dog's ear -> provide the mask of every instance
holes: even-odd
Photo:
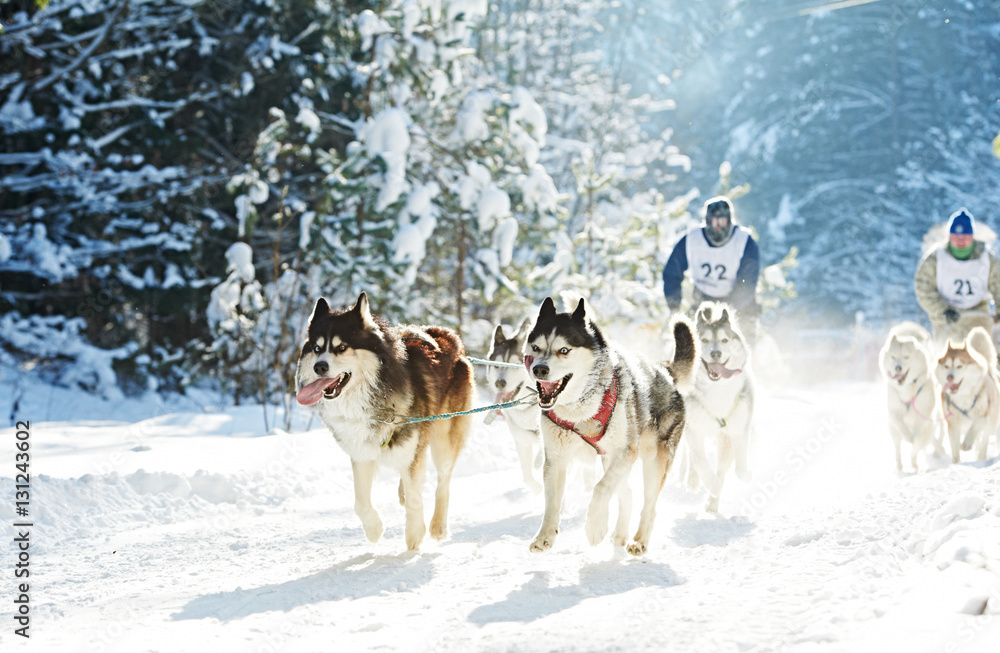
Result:
[[[704,324],[711,322],[712,309],[711,304],[704,302],[698,308],[696,315],[697,324],[699,328]]]
[[[538,317],[540,319],[550,318],[555,317],[556,311],[554,303],[551,297],[546,297],[541,306]]]
[[[325,298],[320,297],[317,301],[311,314],[307,322],[310,326],[317,317],[329,315],[332,312]]]
[[[724,324],[730,323],[730,314],[728,308],[722,308],[720,320],[719,321]]]
[[[578,303],[577,307],[571,317],[575,321],[582,322],[586,322],[586,313],[585,302],[583,298],[581,298]]]
[[[360,317],[363,327],[367,329],[374,328],[376,325],[373,317],[371,313],[369,303],[366,292],[362,291],[358,298],[356,304],[352,307],[351,311],[355,313]]]
[[[494,335],[493,341],[494,347],[501,345],[506,339],[505,335],[503,331],[502,325],[497,325]]]

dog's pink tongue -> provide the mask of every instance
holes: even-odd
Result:
[[[302,388],[297,395],[297,401],[302,405],[306,406],[311,405],[319,401],[322,397],[325,390],[338,382],[339,377],[333,378],[328,378],[324,377],[313,382]]]
[[[560,382],[546,382],[538,381],[538,383],[541,387],[542,391],[547,395],[551,395],[559,386]]]
[[[720,377],[727,379],[741,372],[741,369],[730,370],[720,363],[710,363],[706,365],[711,371]]]

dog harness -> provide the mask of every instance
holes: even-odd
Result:
[[[968,419],[970,420],[974,419],[969,414],[975,406],[986,384],[984,384],[975,397],[972,403],[966,411],[962,409],[952,401],[950,396],[946,396],[945,399],[949,407],[953,408]]]
[[[601,449],[598,443],[604,435],[618,399],[618,385],[617,376],[615,372],[612,379],[612,383],[603,396],[599,410],[594,416],[578,424],[574,424],[560,418],[551,410],[542,411],[546,416],[559,427],[573,431],[594,448],[599,455],[605,455],[606,452]]]

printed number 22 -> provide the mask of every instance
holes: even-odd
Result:
[[[718,274],[717,279],[720,280],[725,280],[726,267],[720,264],[715,266],[715,270]],[[708,278],[711,276],[713,269],[711,265],[707,263],[705,263],[700,266],[704,271],[704,277]]]
[[[969,280],[955,279],[954,282],[956,286],[956,290],[955,295],[958,296],[963,295],[970,296],[973,294],[971,286],[971,282]],[[965,291],[963,294],[963,289]]]

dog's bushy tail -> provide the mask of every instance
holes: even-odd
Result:
[[[693,389],[695,377],[695,365],[699,355],[698,348],[698,342],[694,334],[694,328],[689,318],[682,314],[677,314],[672,321],[672,330],[675,343],[675,347],[673,359],[668,365],[677,389],[683,394]]]
[[[969,333],[966,340],[968,348],[981,356],[984,360],[990,370],[995,372],[997,363],[997,352],[991,337],[987,331],[982,327],[975,327]]]

